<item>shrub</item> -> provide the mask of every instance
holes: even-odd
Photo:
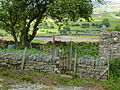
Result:
[[[116,14],[116,16],[120,16],[120,12]]]
[[[5,48],[4,44],[0,43],[0,48],[3,49]]]
[[[90,24],[84,23],[83,25],[82,23],[82,28],[89,28]]]
[[[109,20],[110,19],[107,18],[103,19],[102,24],[102,25],[106,25],[104,26],[108,27],[110,26]]]
[[[114,58],[110,60],[110,76],[114,78],[120,77],[120,58]]]
[[[17,46],[17,49],[21,49],[21,50],[25,48],[25,46]]]
[[[70,26],[80,26],[80,24],[73,24]]]
[[[107,90],[119,90],[120,88],[120,58],[112,58],[110,61],[110,75],[109,80],[108,80],[103,83],[106,85],[104,85],[106,89]]]
[[[92,26],[96,26],[93,22],[92,25]]]
[[[32,83],[35,83],[33,79],[31,77],[25,76],[20,79],[20,80]]]
[[[51,26],[47,28],[51,29],[55,29],[55,27],[53,26]]]
[[[4,76],[8,76],[6,77],[10,76],[10,73],[9,72],[5,72],[1,75]]]
[[[120,31],[120,24],[118,24],[116,25],[114,30],[116,31]]]
[[[70,27],[68,26],[64,26],[63,29],[64,30],[70,31]]]

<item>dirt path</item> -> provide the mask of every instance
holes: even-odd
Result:
[[[94,89],[87,88],[77,87],[59,87],[49,86],[41,85],[33,84],[35,85],[29,84],[24,84],[22,85],[12,85],[10,86],[14,88],[12,89],[7,89],[10,90],[96,90]]]

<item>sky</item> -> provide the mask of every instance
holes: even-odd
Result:
[[[108,1],[120,1],[120,0],[105,0]]]
[[[120,1],[120,0],[103,0],[106,1]],[[95,0],[93,0],[93,1],[94,1]]]
[[[106,1],[110,1],[115,2],[119,1],[120,3],[120,0],[103,0]]]

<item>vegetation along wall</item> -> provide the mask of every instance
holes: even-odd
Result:
[[[22,63],[23,57],[25,55],[18,54],[20,53],[11,54],[7,52],[0,52],[0,66],[6,66],[12,68],[21,69],[21,65],[23,65],[25,70],[42,71],[48,72],[61,73],[74,73],[74,75],[76,75],[80,77],[95,78],[99,79],[99,78],[103,79],[107,79],[108,77],[108,71],[109,63],[109,59],[113,57],[120,57],[120,32],[112,31],[114,32],[108,31],[102,31],[100,34],[101,38],[100,39],[100,47],[99,56],[95,57],[97,56],[85,55],[81,56],[78,54],[75,55],[77,56],[72,58],[69,56],[70,57],[66,56],[65,57],[59,56],[59,57],[55,55],[45,55],[37,54],[32,56],[28,55],[25,56],[25,60],[24,64]]]

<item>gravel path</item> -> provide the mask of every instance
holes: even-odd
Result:
[[[22,85],[11,85],[11,87],[15,88],[13,89],[7,89],[10,90],[93,90],[95,89],[91,89],[79,87],[55,87],[42,85],[38,85],[28,84],[24,84]]]

